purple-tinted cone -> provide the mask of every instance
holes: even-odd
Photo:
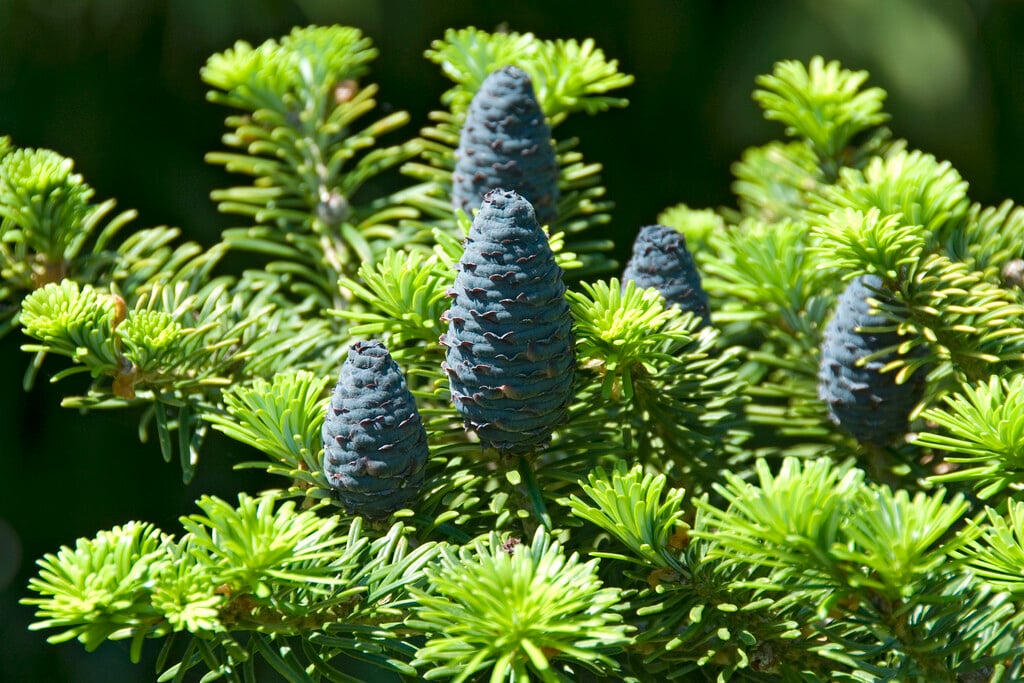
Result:
[[[505,188],[517,192],[533,204],[538,221],[543,225],[550,225],[557,217],[559,171],[551,138],[551,132],[535,96],[531,80],[525,72],[515,66],[507,66],[490,74],[484,81],[470,104],[455,155],[456,163],[452,176],[452,199],[454,207],[465,210],[469,215],[480,206],[484,194],[494,188]]]
[[[428,453],[426,434],[413,397],[408,388],[403,374],[381,341],[372,340],[352,344],[331,398],[322,432],[324,447],[324,472],[333,490],[349,512],[369,518],[382,518],[414,501],[422,484]]]
[[[687,247],[685,237],[675,229],[659,225],[642,227],[634,241],[632,255],[623,272],[623,282],[634,281],[640,288],[656,288],[665,299],[668,306],[677,305],[683,311],[693,312],[706,325],[710,324],[709,300],[701,281],[701,276]]]
[[[483,444],[511,454],[526,454],[547,443],[554,428],[565,420],[572,396],[575,360],[571,318],[560,269],[529,202],[513,191],[495,190],[487,194],[470,230],[453,288],[448,292],[453,301],[446,317],[448,329],[440,340],[448,349],[443,367],[449,378],[453,403],[465,420],[466,428],[476,432]]]
[[[871,313],[868,298],[880,299],[881,279],[873,275],[865,275],[852,280],[839,298],[833,317],[825,328],[821,349],[818,382],[819,397],[827,403],[830,417],[838,426],[861,442],[886,445],[906,432],[909,414],[922,397],[924,389],[924,372],[918,371],[901,385],[895,382],[896,372],[881,372],[882,368],[897,356],[893,351],[864,363],[859,362],[871,354],[900,344],[903,339],[896,331],[868,332],[863,328],[888,327],[892,324],[883,316]]]

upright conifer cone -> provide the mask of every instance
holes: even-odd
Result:
[[[449,326],[441,341],[448,349],[443,367],[449,377],[453,404],[465,419],[466,427],[476,432],[483,444],[509,454],[526,454],[547,443],[554,428],[565,419],[572,396],[575,359],[572,324],[561,271],[529,202],[515,192],[495,189],[487,194],[470,230],[453,289],[448,294],[453,300],[445,318]]]
[[[871,313],[868,298],[879,299],[881,295],[877,293],[882,284],[881,279],[872,274],[855,278],[840,296],[833,317],[824,331],[818,377],[818,396],[827,403],[830,416],[835,423],[861,442],[886,445],[906,432],[909,414],[922,397],[924,389],[923,373],[919,371],[902,384],[895,384],[896,372],[881,372],[882,367],[894,359],[895,354],[891,352],[865,363],[858,362],[869,355],[900,343],[903,339],[895,332],[867,332],[863,328],[884,327],[892,325],[885,317]]]
[[[324,447],[324,472],[333,490],[349,512],[369,518],[382,518],[412,502],[416,497],[424,479],[424,467],[428,458],[426,434],[413,397],[408,388],[403,374],[381,341],[372,340],[352,344],[331,398],[322,432]]]
[[[702,286],[701,276],[687,247],[685,237],[675,229],[659,225],[650,225],[642,228],[635,239],[632,255],[623,272],[623,282],[633,281],[641,288],[654,287],[661,293],[668,305],[678,305],[682,311],[692,312],[707,325],[711,323],[708,297]]]
[[[559,171],[551,138],[551,132],[535,96],[531,80],[525,72],[515,66],[507,66],[490,74],[484,81],[470,104],[455,155],[456,163],[452,178],[452,198],[454,207],[463,209],[469,214],[480,206],[483,195],[493,188],[504,188],[518,192],[533,205],[538,221],[543,225],[550,225],[557,217]]]

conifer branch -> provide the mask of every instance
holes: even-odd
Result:
[[[377,51],[356,28],[308,27],[255,47],[243,42],[211,58],[203,72],[212,101],[230,107],[226,147],[207,158],[250,182],[213,193],[222,210],[250,220],[207,250],[160,226],[121,235],[135,215],[100,201],[60,154],[0,143],[0,334],[20,325],[34,376],[47,355],[66,363],[52,378],[89,374],[88,390],[63,404],[87,409],[142,407],[142,426],[190,477],[209,426],[263,455],[238,464],[287,478],[278,489],[232,502],[205,495],[174,536],[141,521],[114,527],[42,558],[26,599],[52,642],[124,640],[136,662],[148,640],[160,640],[160,680],[256,681],[257,660],[287,681],[352,681],[345,667],[353,658],[401,676],[462,681],[713,678],[739,680],[1015,680],[1024,675],[1024,637],[1018,409],[1024,341],[1018,235],[1023,213],[1009,201],[995,208],[972,203],[955,168],[890,137],[882,91],[833,61],[783,62],[759,81],[755,101],[793,138],[748,150],[734,167],[737,207],[716,212],[675,206],[642,231],[622,278],[565,284],[563,270],[578,276],[609,268],[606,242],[581,237],[609,217],[597,165],[583,161],[575,140],[549,136],[570,114],[626,105],[610,92],[632,81],[590,41],[543,41],[530,34],[450,31],[426,53],[455,82],[419,139],[384,144],[406,120],[402,112],[371,120],[377,87],[361,83]],[[261,255],[265,267],[225,275],[221,258],[233,248]],[[415,185],[370,197],[368,182],[399,167]],[[478,98],[513,109],[489,114]]]

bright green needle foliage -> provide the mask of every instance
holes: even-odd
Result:
[[[700,320],[691,313],[681,313],[677,307],[665,308],[664,300],[655,288],[639,289],[631,280],[623,286],[615,279],[581,284],[581,291],[566,292],[575,326],[576,348],[581,375],[571,419],[594,428],[603,424],[618,436],[593,443],[589,448],[612,449],[627,457],[638,457],[657,471],[676,470],[675,476],[686,473],[686,487],[700,491],[715,474],[722,451],[742,442],[747,436],[737,417],[742,411],[741,386],[736,370],[737,349],[716,350],[718,338],[714,328],[697,329]]]
[[[337,310],[337,314],[356,323],[351,330],[351,334],[387,338],[389,347],[398,351],[405,342],[417,341],[435,345],[442,331],[440,319],[451,303],[445,294],[454,281],[454,270],[434,257],[427,257],[419,252],[394,251],[389,249],[378,263],[363,263],[358,273],[359,281],[343,277],[339,284],[368,306],[366,310],[351,308]]]
[[[973,483],[981,500],[987,500],[1009,488],[1018,492],[1024,485],[1024,376],[1017,375],[1009,379],[992,376],[987,381],[962,386],[960,392],[944,397],[945,407],[925,410],[922,416],[944,430],[922,432],[914,442],[920,447],[937,449],[945,452],[944,459],[950,462],[966,465],[949,473],[933,477],[934,481],[945,482],[964,481]]]
[[[626,99],[604,95],[609,91],[630,85],[634,77],[619,72],[617,60],[608,60],[592,40],[570,40],[540,41],[530,33],[488,33],[471,27],[466,29],[446,31],[444,39],[434,41],[426,54],[428,59],[441,66],[442,72],[457,84],[443,94],[442,100],[455,114],[464,114],[473,96],[490,73],[504,66],[513,65],[525,70],[533,82],[538,101],[552,125],[557,125],[571,112],[582,111],[592,114],[629,104]]]
[[[546,682],[573,680],[582,668],[601,674],[617,668],[611,656],[629,642],[628,631],[616,610],[621,596],[617,588],[604,588],[596,575],[597,560],[581,563],[575,553],[567,557],[561,547],[541,527],[530,544],[504,543],[493,532],[488,542],[478,541],[459,550],[443,548],[438,565],[427,570],[430,591],[412,589],[419,604],[409,625],[429,633],[429,639],[419,651],[413,665],[426,669],[425,678],[465,681],[490,668],[490,681],[527,682],[532,676]]]
[[[767,335],[778,335],[780,331],[797,337],[810,347],[816,346],[820,326],[831,302],[831,279],[811,247],[806,225],[788,220],[771,223],[748,219],[711,239],[708,250],[694,253],[706,277],[703,283],[714,299],[720,302],[716,315],[722,322],[756,326]]]
[[[730,474],[719,491],[728,502],[726,510],[698,501],[707,521],[692,534],[709,544],[708,558],[722,558],[729,564],[761,566],[769,572],[751,585],[770,591],[780,591],[794,605],[817,605],[819,618],[830,617],[814,625],[822,639],[813,649],[823,656],[851,667],[854,672],[872,671],[874,676],[911,680],[956,680],[956,674],[983,666],[985,650],[1005,638],[998,647],[1020,648],[1009,619],[1012,607],[961,572],[958,555],[973,533],[955,534],[969,506],[959,495],[946,502],[944,492],[914,494],[864,483],[862,473],[821,460],[801,464],[788,458],[776,476],[770,473],[763,461],[758,461],[758,484],[744,482]],[[887,657],[877,665],[869,662],[874,647],[885,649]]]
[[[1024,357],[1024,307],[1015,294],[987,280],[984,273],[971,270],[967,264],[953,261],[940,253],[925,256],[902,274],[895,286],[899,301],[892,307],[880,306],[882,313],[905,325],[907,332],[919,331],[909,339],[907,345],[926,342],[929,353],[912,358],[904,356],[906,374],[929,363],[947,363],[960,381],[977,381],[1019,366]]]
[[[385,622],[398,622],[409,601],[407,586],[424,580],[423,568],[437,555],[436,545],[424,542],[413,550],[400,524],[373,540],[364,535],[359,519],[341,531],[339,517],[321,518],[315,510],[297,511],[294,502],[280,503],[273,493],[256,498],[241,494],[237,508],[218,498],[204,496],[198,503],[203,513],[181,518],[186,533],[177,540],[148,524],[133,522],[98,534],[39,561],[41,572],[29,585],[41,597],[22,600],[37,607],[36,629],[64,629],[49,638],[54,643],[76,638],[92,651],[105,640],[131,639],[132,660],[139,659],[143,640],[185,631],[192,635],[183,653],[175,653],[170,639],[160,657],[161,680],[179,679],[191,668],[203,664],[214,675],[240,682],[242,665],[260,656],[274,666],[288,658],[284,668],[331,670],[327,660],[343,652],[356,652],[378,665],[412,674],[410,667],[384,654],[408,648],[399,639],[387,644]],[[302,663],[283,652],[302,652]],[[310,646],[314,638],[321,650]]]
[[[632,399],[634,378],[637,374],[656,373],[655,361],[671,359],[672,352],[696,337],[692,314],[679,314],[678,309],[666,308],[660,294],[653,288],[640,289],[631,280],[622,287],[616,278],[607,282],[581,283],[583,292],[567,292],[575,328],[577,353],[582,366],[595,369],[603,378],[602,393],[606,398],[616,394],[627,400]]]
[[[278,217],[287,223],[289,218],[303,222],[308,220],[284,209],[299,209],[301,200],[312,201],[311,209],[319,207],[325,224],[344,219],[347,208],[346,196],[354,192],[381,159],[381,152],[368,156],[350,173],[340,176],[342,165],[354,157],[357,149],[372,145],[376,136],[400,125],[407,117],[401,112],[371,126],[357,135],[350,129],[352,122],[373,108],[374,85],[361,90],[354,80],[365,73],[376,52],[356,29],[311,27],[297,30],[279,42],[271,40],[254,49],[242,42],[223,54],[213,55],[202,73],[205,81],[221,90],[210,92],[210,100],[250,112],[252,117],[231,117],[228,122],[236,131],[224,139],[229,145],[245,149],[254,156],[212,154],[209,160],[264,179],[249,191],[226,191],[224,209],[241,210],[245,205],[283,208]],[[289,197],[288,187],[274,186],[273,181],[297,178],[306,195]],[[341,197],[331,197],[331,191],[342,191]],[[280,160],[260,157],[271,157],[280,152]]]
[[[588,477],[588,483],[581,486],[582,490],[594,505],[590,505],[574,494],[566,501],[574,516],[590,522],[610,533],[629,548],[631,555],[594,552],[596,556],[623,560],[657,568],[680,570],[679,547],[673,548],[674,536],[684,532],[689,528],[683,521],[685,510],[681,507],[685,492],[681,489],[670,489],[665,493],[666,477],[662,474],[645,473],[639,464],[628,470],[624,462],[620,461],[611,473],[601,469],[594,470]]]
[[[947,502],[942,489],[930,495],[918,491],[912,499],[906,490],[893,491],[887,487],[873,487],[862,491],[856,497],[851,515],[841,527],[849,543],[833,550],[835,559],[863,568],[860,575],[851,574],[847,579],[852,588],[868,587],[891,601],[912,599],[928,579],[950,569],[950,555],[966,541],[964,535],[953,541],[943,542],[959,524],[969,505],[959,494]]]
[[[176,542],[166,544],[161,571],[154,573],[155,579],[149,582],[151,590],[149,597],[152,609],[159,613],[167,625],[161,624],[160,630],[152,632],[151,636],[159,636],[166,630],[176,633],[208,634],[223,633],[225,629],[220,620],[221,610],[229,599],[223,591],[217,591],[210,574],[198,560],[198,551],[188,535]]]
[[[837,209],[853,209],[866,212],[873,208],[878,209],[882,218],[901,213],[903,225],[921,225],[927,235],[932,235],[933,243],[944,236],[946,226],[963,217],[970,205],[966,195],[968,185],[949,162],[939,162],[934,156],[917,151],[900,150],[885,157],[873,157],[863,169],[844,168],[835,185],[822,188],[821,193],[812,200],[812,212],[825,216]]]
[[[906,492],[865,485],[861,471],[836,466],[824,459],[801,465],[796,459],[786,459],[777,475],[770,472],[763,461],[757,462],[758,485],[726,475],[727,484],[717,489],[729,504],[725,511],[699,502],[706,516],[707,528],[694,534],[707,539],[732,561],[751,562],[775,569],[773,576],[779,589],[805,582],[827,586],[838,593],[877,594],[890,601],[910,598],[924,579],[935,574],[963,541],[939,543],[958,523],[969,506],[959,495],[946,503],[944,492],[909,496]],[[805,576],[791,574],[795,566],[809,570]]]
[[[332,79],[337,86],[345,80],[358,78],[368,72],[368,65],[379,53],[357,28],[334,26],[297,28],[279,41],[270,40],[254,48],[246,41],[238,41],[233,48],[212,56],[201,72],[203,80],[222,91],[224,95],[211,93],[210,98],[236,108],[252,110],[279,108],[290,103],[282,99],[282,95],[296,93],[309,84],[303,81],[323,82]]]
[[[979,578],[994,585],[997,590],[1010,592],[1018,603],[1024,600],[1024,574],[1020,571],[1024,564],[1024,502],[1012,501],[1005,516],[990,507],[986,509],[984,518],[979,521],[967,520],[971,527],[977,534],[966,548],[958,552],[959,556]]]
[[[705,515],[707,530],[693,532],[712,541],[730,558],[776,568],[784,575],[798,567],[818,576],[818,582],[838,569],[828,556],[834,545],[840,541],[840,527],[849,516],[857,493],[863,485],[863,473],[858,470],[836,466],[823,458],[803,464],[796,458],[785,459],[777,474],[773,474],[765,461],[757,461],[757,485],[730,474],[725,475],[726,484],[715,488],[729,505],[723,510],[698,501]]]
[[[117,305],[113,296],[102,294],[89,285],[79,286],[75,281],[65,280],[58,284],[51,283],[29,295],[23,302],[21,321],[25,334],[41,341],[42,345],[30,344],[23,346],[25,350],[58,353],[79,362],[96,377],[105,373],[116,373],[122,365],[112,333],[117,319]]]
[[[82,276],[92,283],[109,276],[112,263],[122,267],[121,278],[128,279],[133,265],[118,258],[124,251],[109,251],[108,243],[117,231],[134,217],[134,212],[124,212],[107,220],[114,207],[112,199],[96,205],[90,201],[95,191],[73,169],[73,160],[46,149],[15,149],[5,137],[0,162],[0,301],[15,305],[0,306],[0,335],[4,334],[16,323],[19,299],[26,293],[69,276]],[[150,246],[142,231],[136,241],[144,248]]]
[[[83,240],[88,237],[71,229],[82,221],[90,208],[89,201],[94,191],[84,183],[81,175],[72,173],[73,161],[49,150],[17,149],[0,161],[0,215],[15,225],[16,229],[3,231],[3,242],[23,243],[32,251],[40,254],[51,268],[59,268],[64,259],[77,253]]]
[[[785,60],[776,64],[771,75],[760,76],[755,80],[760,87],[754,94],[754,98],[764,110],[765,119],[780,121],[785,125],[787,135],[806,139],[821,160],[839,160],[852,139],[859,134],[885,123],[890,117],[882,110],[886,92],[879,88],[861,88],[868,77],[867,71],[851,71],[843,69],[837,61],[826,62],[821,56],[815,56],[807,65],[793,60]]]
[[[658,224],[674,228],[684,235],[690,251],[696,255],[701,251],[713,236],[720,235],[726,231],[726,225],[724,219],[714,211],[709,209],[693,209],[684,204],[679,204],[667,209],[658,215],[657,220]]]
[[[244,593],[267,599],[279,587],[301,588],[311,591],[326,591],[329,585],[340,583],[330,562],[338,545],[345,542],[345,536],[335,532],[339,520],[335,518],[322,518],[312,511],[296,512],[294,501],[286,501],[275,507],[276,499],[272,496],[264,496],[257,499],[241,494],[237,508],[218,498],[204,496],[196,503],[205,513],[181,518],[182,525],[191,535],[195,547],[203,551],[201,562],[209,565],[214,572],[215,585],[226,584],[232,593]]]
[[[766,145],[747,149],[739,160],[731,166],[735,180],[732,185],[733,192],[737,195],[739,208],[743,215],[768,222],[773,222],[785,219],[800,220],[804,218],[813,192],[827,181],[814,154],[803,141],[786,143],[772,142]]]
[[[811,234],[818,240],[813,248],[819,251],[821,262],[827,262],[840,272],[859,269],[868,264],[873,272],[885,278],[896,279],[906,266],[918,261],[925,247],[926,233],[919,225],[910,225],[903,223],[901,214],[892,214],[882,217],[877,207],[865,212],[849,209],[832,213],[823,221],[815,224]]]
[[[407,120],[403,111],[373,120],[377,88],[363,81],[377,52],[359,29],[310,26],[253,47],[245,42],[211,58],[203,72],[213,101],[232,108],[222,150],[208,159],[248,178],[247,184],[213,193],[222,210],[250,219],[205,250],[166,226],[118,234],[134,215],[97,202],[68,159],[47,150],[19,150],[0,137],[0,335],[20,322],[34,357],[29,381],[47,356],[65,365],[53,377],[89,372],[88,392],[62,404],[83,409],[138,407],[166,459],[177,453],[187,481],[209,425],[266,457],[239,464],[288,478],[278,489],[230,502],[205,495],[176,538],[134,521],[44,557],[27,599],[55,643],[76,638],[92,650],[106,639],[129,641],[136,660],[146,638],[164,641],[156,663],[160,680],[253,683],[267,670],[290,682],[352,681],[351,659],[409,678],[509,681],[627,680],[938,681],[952,683],[1019,680],[1024,676],[1024,507],[1021,503],[1024,440],[1024,262],[1020,246],[1024,208],[970,203],[965,180],[949,165],[891,138],[881,91],[833,61],[783,62],[758,82],[757,102],[792,137],[747,150],[734,168],[737,207],[711,211],[674,206],[658,218],[688,236],[715,314],[715,327],[699,329],[693,316],[665,306],[659,293],[614,280],[568,285],[575,337],[574,400],[548,445],[517,470],[463,429],[440,366],[439,324],[472,217],[452,210],[451,179],[466,107],[488,74],[512,63],[529,73],[549,123],[626,104],[614,91],[632,81],[589,40],[542,41],[532,34],[450,30],[426,55],[455,83],[418,138],[390,147],[380,144]],[[402,364],[426,427],[430,455],[420,498],[392,527],[351,516],[330,503],[319,460],[326,383],[357,334],[384,338]],[[881,275],[878,330],[897,329],[899,354],[882,370],[901,380],[927,366],[915,441],[880,449],[837,432],[816,392],[820,339],[845,279]],[[611,268],[609,241],[581,235],[611,219],[598,164],[585,162],[573,138],[554,142],[559,200],[549,239],[558,264],[577,279]],[[231,274],[216,270],[231,249],[265,257],[262,267]],[[398,164],[415,185],[374,195]],[[526,347],[517,358],[538,378],[551,370]],[[975,498],[934,488],[935,481],[975,486]]]
[[[131,312],[117,329],[118,338],[121,339],[124,356],[132,362],[140,373],[153,373],[174,368],[181,359],[181,347],[188,345],[184,337],[194,334],[194,330],[187,330],[166,311],[143,309]]]
[[[283,474],[299,481],[301,490],[323,483],[318,476],[322,469],[318,457],[322,447],[319,435],[324,416],[326,377],[319,377],[308,371],[279,373],[270,381],[256,377],[251,384],[231,387],[223,395],[227,414],[216,413],[205,416],[215,429],[268,455],[275,464],[269,467],[264,463],[251,463],[274,473]]]
[[[91,652],[104,641],[132,638],[132,661],[138,661],[142,637],[160,622],[160,613],[149,605],[151,577],[166,570],[169,561],[167,555],[174,540],[149,523],[130,522],[99,533],[94,539],[79,539],[74,548],[64,546],[56,555],[48,554],[39,560],[40,574],[29,581],[29,587],[42,597],[25,599],[23,603],[37,606],[37,621],[30,627],[34,630],[57,628],[63,630],[47,639],[53,644],[76,638]]]
[[[1024,207],[1017,206],[1008,199],[998,206],[984,207],[975,203],[961,220],[953,224],[944,233],[944,246],[950,258],[967,263],[976,270],[985,272],[991,280],[1000,280],[1007,284],[1016,284],[1012,269],[1005,270],[1021,254],[1019,238],[1024,232]]]

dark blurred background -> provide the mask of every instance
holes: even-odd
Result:
[[[731,204],[729,164],[747,147],[781,135],[777,125],[763,121],[750,96],[754,78],[785,57],[805,60],[817,54],[872,73],[870,83],[888,89],[892,128],[911,145],[951,162],[970,183],[972,199],[988,204],[1024,197],[1024,40],[1024,2],[985,0],[787,0],[768,3],[671,0],[460,2],[339,0],[0,0],[0,130],[18,146],[51,148],[71,157],[102,200],[114,196],[121,207],[139,209],[138,225],[180,225],[188,237],[209,245],[234,219],[216,214],[207,192],[231,182],[224,173],[203,163],[203,153],[218,148],[225,111],[206,103],[198,72],[208,56],[242,39],[255,43],[285,34],[293,25],[343,23],[362,28],[382,50],[371,78],[381,84],[384,107],[408,109],[414,119],[406,134],[413,135],[448,84],[421,52],[448,27],[508,28],[550,38],[592,38],[637,81],[626,93],[632,106],[590,118],[580,115],[563,124],[559,135],[579,135],[587,159],[604,164],[606,185],[617,206],[610,230],[624,256],[633,232],[678,201],[697,207]],[[242,450],[226,439],[212,437],[195,481],[185,487],[177,463],[164,464],[154,443],[139,444],[136,414],[81,414],[58,407],[61,396],[85,388],[70,380],[54,386],[45,379],[62,365],[48,362],[35,389],[24,393],[21,379],[30,356],[19,351],[20,337],[12,333],[0,343],[0,680],[26,682],[154,681],[151,647],[141,665],[129,664],[126,643],[109,644],[88,655],[77,642],[48,647],[44,634],[27,632],[32,610],[18,604],[38,556],[130,519],[147,519],[174,533],[179,515],[193,512],[192,501],[206,492],[232,498],[239,489],[254,491],[269,483],[257,475],[232,472]]]

